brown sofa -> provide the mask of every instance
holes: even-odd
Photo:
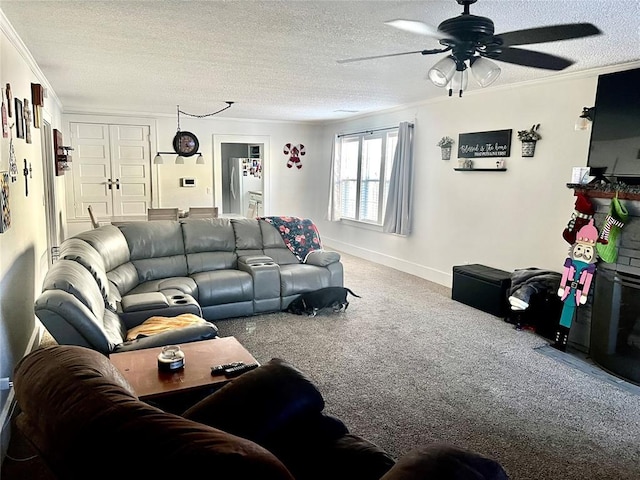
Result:
[[[432,445],[410,452],[396,464],[394,459],[377,446],[350,432],[340,420],[323,413],[324,401],[319,391],[304,374],[282,360],[274,359],[260,367],[244,374],[190,408],[181,416],[171,414],[138,400],[130,386],[105,356],[86,347],[57,345],[36,350],[21,360],[16,367],[14,379],[16,397],[20,411],[15,424],[32,443],[58,479],[153,479],[157,478],[291,480],[381,479],[386,480],[425,479],[507,479],[504,470],[494,461],[448,445]]]

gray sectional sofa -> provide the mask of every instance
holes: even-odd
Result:
[[[60,249],[60,259],[52,265],[44,280],[42,293],[35,302],[35,313],[58,343],[86,346],[106,353],[159,345],[163,338],[149,338],[126,342],[126,331],[138,325],[151,316],[174,317],[182,313],[192,313],[208,320],[205,330],[193,327],[191,334],[196,338],[183,340],[174,332],[174,340],[185,342],[209,337],[215,327],[211,321],[283,310],[302,293],[329,286],[343,286],[343,269],[338,252],[314,250],[301,262],[290,250],[278,230],[264,219],[218,219],[136,222],[119,226],[108,225],[81,233],[64,241]]]

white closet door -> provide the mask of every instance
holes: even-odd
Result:
[[[151,202],[150,154],[149,135],[149,127],[136,125],[110,125],[112,171],[115,177],[112,189],[113,199],[113,215],[117,216],[146,215]]]
[[[116,125],[81,123],[71,123],[72,141],[72,169],[74,181],[74,212],[76,218],[88,218],[88,206],[91,205],[98,218],[117,216],[135,216],[146,215],[147,209],[151,204],[151,171],[149,134],[150,130],[149,125]]]
[[[113,215],[113,207],[111,191],[108,187],[112,178],[111,167],[109,132],[108,125],[80,123],[71,123],[70,127],[72,135],[72,145],[74,149],[71,153],[74,191],[74,206],[76,218],[88,217],[88,206],[91,205],[97,217],[105,217]]]

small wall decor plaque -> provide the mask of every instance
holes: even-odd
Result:
[[[291,168],[295,165],[298,170],[302,168],[300,157],[306,154],[305,150],[305,146],[302,144],[292,145],[291,143],[287,143],[283,149],[283,153],[290,156],[287,163],[287,167]]]
[[[459,134],[458,151],[458,158],[464,158],[502,157],[510,157],[510,152],[512,129],[502,130]]]
[[[24,127],[23,108],[23,104],[21,100],[15,97],[15,114],[16,136],[18,138],[24,138]]]
[[[24,109],[23,113],[24,115],[24,119],[25,137],[26,143],[30,144],[32,143],[31,134],[31,111],[29,105],[29,100],[25,98],[23,101],[24,105]]]
[[[0,233],[3,233],[9,229],[11,224],[11,216],[9,202],[9,176],[8,172],[0,172]]]

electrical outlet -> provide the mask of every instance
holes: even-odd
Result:
[[[9,389],[13,387],[13,382],[10,381],[9,377],[3,377],[1,378],[0,379],[0,391],[8,390]]]

